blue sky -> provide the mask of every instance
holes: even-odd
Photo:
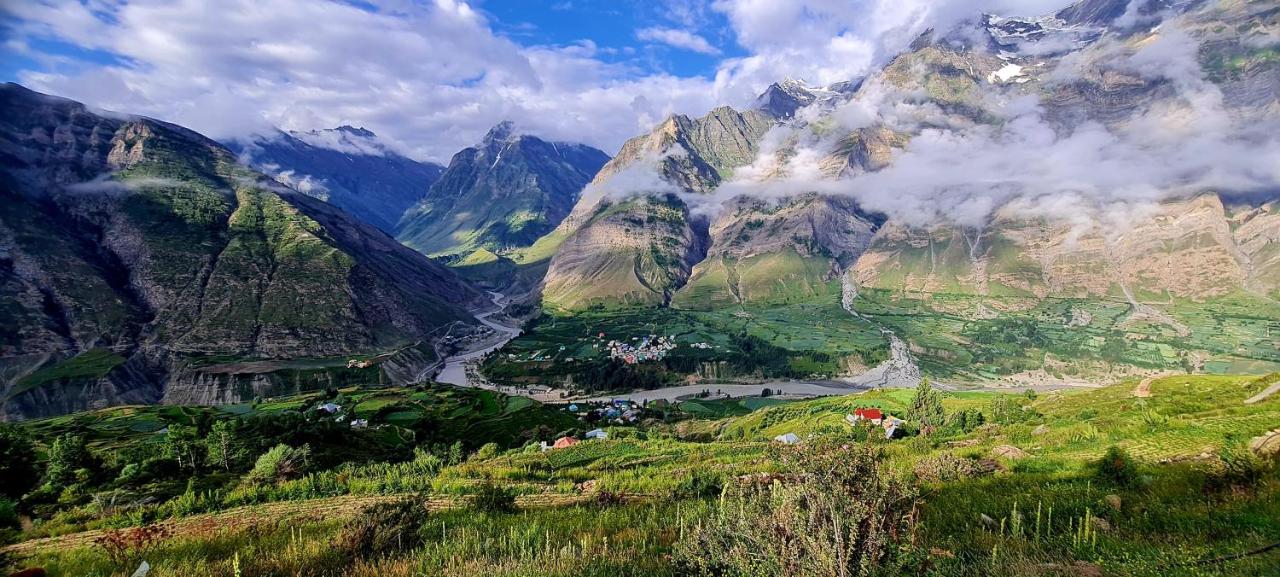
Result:
[[[601,51],[602,60],[635,66],[642,73],[667,73],[680,76],[714,76],[721,59],[744,56],[748,53],[737,45],[728,21],[722,13],[706,10],[691,14],[673,13],[670,7],[657,2],[632,0],[542,0],[520,1],[507,0],[480,3],[477,7],[495,16],[497,31],[522,44],[569,45],[586,41],[594,43]],[[685,30],[705,40],[716,52],[700,52],[654,40],[641,38],[641,30]]]
[[[521,129],[545,137],[591,144],[613,154],[627,138],[646,132],[670,114],[700,115],[720,104],[746,108],[770,83],[792,77],[817,85],[858,78],[875,69],[927,27],[997,5],[1060,4],[1060,0],[178,0],[23,0],[0,3],[0,78],[111,110],[147,115],[182,124],[215,138],[230,139],[275,129],[308,130],[347,124],[371,128],[391,147],[416,158],[445,161],[457,150],[474,143],[499,120],[514,120]]]

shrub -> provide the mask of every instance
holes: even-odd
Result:
[[[1207,488],[1214,490],[1248,490],[1254,488],[1275,469],[1274,463],[1259,456],[1247,447],[1245,442],[1229,437],[1219,455],[1222,465],[1207,478]]]
[[[122,570],[128,571],[138,564],[164,540],[169,536],[169,529],[162,525],[155,524],[133,529],[118,530],[110,529],[95,539],[94,543],[100,547],[114,566]]]
[[[490,442],[483,445],[473,454],[473,459],[478,460],[486,460],[495,457],[499,452],[499,447],[496,443]]]
[[[422,542],[419,533],[429,517],[429,512],[422,504],[422,498],[408,497],[389,502],[375,504],[367,507],[344,525],[336,538],[335,547],[348,556],[359,558],[368,558],[407,551],[417,547]]]
[[[675,496],[683,498],[694,498],[720,495],[724,482],[722,476],[712,472],[699,469],[691,470],[689,476],[681,480],[674,490]]]
[[[16,505],[13,501],[0,497],[0,529],[9,528],[18,526],[18,517]]]
[[[913,535],[916,527],[916,490],[880,470],[881,454],[871,447],[839,446],[773,449],[787,474],[769,486],[754,485],[729,487],[716,510],[675,547],[676,559],[689,574],[728,576],[785,575],[800,577],[837,575],[862,576],[877,571],[891,572],[907,559],[897,556]]]
[[[310,449],[308,445],[296,448],[280,443],[259,457],[246,479],[250,482],[257,483],[270,483],[300,476],[310,455]]]
[[[973,459],[957,456],[951,453],[943,453],[936,456],[924,458],[915,465],[914,472],[918,478],[934,482],[959,480],[976,476],[981,470],[980,465]]]
[[[1102,481],[1125,487],[1131,487],[1137,484],[1139,477],[1136,464],[1130,455],[1123,449],[1117,446],[1110,446],[1103,457],[1096,463],[1096,476]]]
[[[501,513],[511,513],[516,511],[515,494],[511,489],[487,482],[481,485],[477,493],[471,496],[471,507],[477,511],[492,514]]]

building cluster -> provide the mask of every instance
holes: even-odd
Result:
[[[610,340],[605,345],[606,351],[611,359],[618,359],[627,364],[634,364],[647,361],[656,361],[661,360],[671,351],[677,347],[674,337],[649,335],[644,337],[633,337],[632,341],[638,341],[634,345],[624,341]]]
[[[590,418],[589,420],[618,424],[633,424],[641,420],[643,406],[638,403],[622,399],[615,399],[610,402],[583,404],[573,403],[568,406],[568,411],[582,418]]]

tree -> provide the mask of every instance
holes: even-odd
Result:
[[[233,420],[221,420],[214,423],[209,434],[205,438],[204,444],[206,449],[207,461],[210,465],[220,467],[227,471],[231,470],[232,466],[238,464],[243,458],[245,451],[243,444],[236,435],[237,423]]]
[[[198,465],[198,456],[201,452],[201,442],[198,429],[192,426],[175,423],[169,426],[165,438],[165,451],[167,456],[176,460],[179,468],[188,467],[194,472]]]
[[[7,497],[16,500],[35,487],[38,477],[35,448],[29,438],[19,428],[5,424],[0,424],[0,497]]]
[[[89,454],[83,437],[72,433],[65,433],[55,439],[49,449],[46,473],[46,483],[55,488],[61,488],[71,484],[76,481],[76,472],[89,464]]]
[[[945,423],[945,413],[942,403],[941,393],[931,386],[929,379],[923,378],[916,389],[912,404],[908,413],[909,418],[919,423],[922,430],[940,427]]]
[[[461,441],[456,441],[450,447],[447,460],[447,464],[451,466],[461,464],[465,459],[465,452]]]

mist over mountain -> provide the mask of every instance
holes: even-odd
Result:
[[[328,202],[390,234],[394,234],[396,226],[407,210],[422,199],[444,170],[439,164],[412,160],[390,149],[370,131],[345,125],[334,129],[287,133],[279,130],[271,135],[229,140],[226,144],[241,160],[295,190]]]

